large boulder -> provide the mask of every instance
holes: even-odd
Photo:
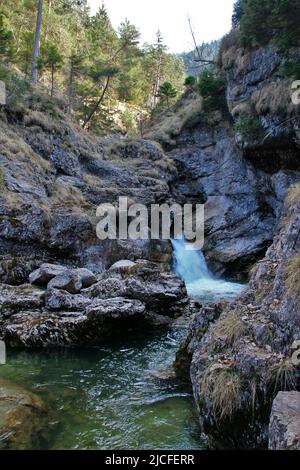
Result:
[[[45,286],[55,277],[66,272],[67,268],[64,266],[45,263],[40,266],[40,268],[31,273],[29,277],[29,282],[32,284],[40,285],[41,286]]]
[[[269,450],[300,450],[300,392],[280,392],[274,400],[270,419],[269,432]]]
[[[90,288],[82,291],[82,295],[88,295],[93,297],[108,298],[112,298],[121,296],[131,299],[136,299],[144,302],[149,309],[164,314],[169,314],[184,299],[186,299],[186,289],[184,284],[176,274],[171,272],[161,272],[158,265],[144,260],[138,260],[135,265],[125,269],[122,268],[112,269],[102,275],[96,284]]]
[[[34,448],[39,445],[49,428],[49,411],[41,399],[32,393],[6,380],[0,379],[0,449],[11,450],[29,450]]]
[[[82,288],[82,282],[79,275],[75,272],[69,271],[67,271],[61,274],[60,274],[55,277],[49,282],[47,287],[50,289],[52,288],[61,289],[66,291],[72,294],[76,294],[79,293]]]
[[[87,288],[94,284],[97,280],[96,276],[89,270],[85,268],[80,268],[74,269],[66,267],[66,266],[44,263],[36,270],[30,274],[29,279],[30,283],[41,286],[47,286],[49,283],[49,287],[61,288],[67,290],[72,293],[77,293],[82,287]],[[51,281],[55,278],[55,281]]]

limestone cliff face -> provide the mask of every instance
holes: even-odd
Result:
[[[272,241],[284,198],[289,187],[299,179],[300,157],[300,148],[297,142],[299,130],[299,108],[292,103],[292,80],[280,77],[279,68],[283,59],[274,48],[260,49],[250,52],[240,49],[233,48],[222,53],[222,67],[227,79],[227,102],[229,114],[216,112],[209,115],[199,112],[197,123],[191,126],[185,126],[175,138],[176,144],[169,154],[177,164],[179,177],[174,186],[178,198],[192,202],[206,202],[206,239],[204,249],[209,265],[213,271],[225,276],[239,278],[246,277],[253,262],[261,257]]]
[[[297,144],[299,125],[298,109],[291,101],[291,80],[280,78],[279,69],[282,58],[274,48],[249,52],[234,48],[222,54],[222,65],[227,75],[227,99],[230,117],[186,131],[179,136],[177,149],[172,152],[182,178],[176,189],[190,198],[200,197],[206,202],[208,210],[205,251],[211,266],[226,274],[238,267],[243,270],[270,245],[263,258],[251,269],[249,289],[235,302],[207,305],[200,310],[191,324],[188,337],[178,352],[175,367],[178,374],[190,376],[202,431],[206,433],[212,448],[250,448],[267,447],[269,419],[273,400],[279,391],[299,390],[299,369],[292,360],[293,348],[300,337],[299,273],[300,269],[300,202],[299,179],[300,153]],[[245,117],[254,118],[263,134],[251,134],[244,121],[245,128],[240,124]],[[279,441],[285,442],[272,426],[271,445],[280,446]],[[300,444],[293,442],[294,449]]]
[[[200,310],[191,325],[189,335],[177,355],[176,367],[180,375],[184,369],[185,364],[189,369],[202,430],[208,433],[212,447],[255,447],[266,446],[268,421],[272,401],[279,390],[291,390],[299,387],[299,371],[292,361],[293,345],[300,337],[299,273],[300,229],[300,194],[298,185],[287,197],[274,241],[263,260],[259,262],[253,270],[249,287],[241,297],[232,303],[208,305]]]
[[[146,204],[165,202],[169,197],[169,183],[176,175],[176,169],[171,160],[167,158],[159,146],[147,141],[121,139],[117,137],[105,140],[97,139],[77,128],[64,117],[59,119],[30,109],[24,110],[22,115],[6,108],[0,116],[0,256],[0,274],[2,282],[17,284],[27,281],[29,273],[43,262],[59,262],[92,269],[95,273],[99,273],[120,259],[147,259],[170,263],[170,247],[168,243],[152,242],[100,242],[96,236],[96,207],[102,203],[118,204],[118,196],[128,196],[130,205],[135,202]]]

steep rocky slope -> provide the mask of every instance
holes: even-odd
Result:
[[[248,277],[250,268],[257,259],[261,258],[272,241],[284,198],[289,187],[300,178],[300,152],[297,143],[299,136],[299,125],[298,108],[292,101],[292,80],[283,78],[279,73],[280,65],[284,59],[275,48],[260,49],[250,52],[233,46],[222,51],[220,65],[227,82],[226,100],[229,113],[225,111],[205,112],[201,107],[201,103],[194,92],[190,92],[177,106],[175,112],[163,117],[145,134],[159,141],[176,164],[179,176],[173,185],[175,199],[183,202],[206,203],[206,233],[204,250],[209,265],[214,272],[230,278],[241,279]],[[294,51],[295,58],[300,51]]]
[[[170,261],[170,246],[159,242],[122,242],[100,243],[96,236],[96,207],[102,203],[118,203],[119,196],[127,196],[130,203],[139,202],[147,205],[167,201],[169,196],[169,184],[176,174],[176,169],[171,161],[155,143],[139,140],[123,140],[117,137],[101,141],[75,127],[57,107],[53,118],[46,95],[41,94],[35,97],[42,112],[36,110],[37,105],[19,110],[3,108],[0,118],[0,183],[1,187],[0,204],[0,270],[2,282],[11,283],[26,282],[31,271],[43,262],[65,262],[71,265],[91,268],[95,273],[99,273],[121,258],[137,259],[142,258],[164,261]]]
[[[179,374],[186,371],[185,367],[190,367],[190,375],[203,431],[208,433],[212,447],[257,447],[266,445],[268,421],[272,400],[278,391],[293,389],[299,385],[299,374],[291,359],[293,342],[300,339],[299,271],[300,231],[300,198],[299,187],[295,187],[287,198],[275,239],[264,259],[257,264],[253,270],[249,288],[237,301],[226,304],[213,304],[202,308],[193,321],[187,341],[182,346],[177,356],[176,367]]]
[[[268,428],[272,402],[278,391],[299,390],[299,367],[292,360],[293,349],[300,338],[300,307],[299,303],[300,201],[299,180],[300,154],[298,145],[299,133],[299,111],[291,99],[291,80],[280,77],[279,67],[283,60],[275,48],[259,49],[251,52],[234,48],[224,51],[221,60],[227,76],[227,100],[231,117],[223,140],[219,122],[214,127],[209,140],[203,127],[180,134],[178,141],[183,148],[174,150],[173,154],[183,170],[182,186],[189,196],[207,198],[208,222],[206,244],[207,258],[219,271],[228,273],[237,266],[244,271],[271,244],[264,257],[251,271],[249,288],[237,301],[204,306],[193,320],[188,337],[179,350],[175,364],[178,375],[190,377],[192,383],[202,431],[206,433],[212,448],[249,448],[268,447]],[[275,407],[281,423],[276,427],[275,417],[270,426],[270,446],[278,448],[297,448],[299,441],[295,432],[298,414],[294,412],[295,423],[289,421],[287,406],[278,411],[278,403]],[[210,204],[216,195],[222,202],[214,207],[213,218],[210,214]],[[186,143],[191,144],[191,153],[186,152]],[[224,137],[224,121],[220,122]],[[255,132],[249,124],[255,122]],[[218,137],[213,141],[214,131]]]

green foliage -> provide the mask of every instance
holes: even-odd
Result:
[[[292,47],[298,47],[300,44],[300,4],[299,0],[239,0],[235,3],[233,18],[233,24],[235,27],[239,26],[239,35],[240,41],[243,46],[264,46],[270,43],[274,44],[287,51]]]
[[[6,18],[3,13],[0,12],[0,58],[3,57],[11,56],[12,52],[13,33],[7,27],[7,22]]]
[[[5,82],[6,88],[6,101],[8,105],[12,108],[16,108],[16,106],[24,105],[24,100],[25,96],[31,92],[31,85],[18,74],[10,71],[5,67],[0,66],[0,80]]]
[[[290,60],[286,60],[286,61],[282,63],[279,69],[279,72],[282,76],[287,77],[293,78],[295,80],[300,80],[300,62],[295,62]]]
[[[118,101],[126,102],[150,112],[157,102],[155,84],[172,81],[173,85],[179,92],[183,91],[185,71],[182,59],[168,53],[161,34],[158,34],[155,44],[147,44],[140,48],[139,43],[140,34],[136,27],[127,20],[123,21],[117,30],[113,27],[106,9],[103,4],[94,15],[90,14],[87,0],[52,0],[52,2],[44,2],[41,36],[41,52],[38,65],[39,79],[43,84],[49,84],[49,94],[54,95],[54,81],[56,96],[62,95],[67,98],[69,112],[81,124],[87,120],[86,128],[106,129],[112,125],[112,114],[116,111]],[[26,79],[31,76],[34,36],[37,8],[37,0],[7,0],[1,2],[0,15],[0,60],[14,63],[24,74]],[[12,38],[14,47],[11,55]]]
[[[226,106],[225,91],[226,82],[223,78],[217,75],[213,71],[205,70],[199,78],[198,85],[199,91],[203,99],[203,107],[204,111],[208,112],[216,110],[224,110]]]
[[[166,102],[168,107],[169,107],[170,101],[171,99],[176,97],[177,95],[177,91],[170,82],[164,82],[159,88],[157,95],[160,98],[163,103]]]
[[[185,80],[184,84],[187,88],[191,88],[195,86],[197,82],[197,79],[193,76],[188,76]]]
[[[242,113],[239,117],[237,121],[234,126],[235,131],[240,134],[244,141],[250,140],[254,140],[263,139],[265,134],[264,129],[258,117],[246,113]]]
[[[135,126],[134,115],[130,110],[126,109],[122,114],[121,119],[123,124],[125,128],[127,133],[132,130],[133,130]]]

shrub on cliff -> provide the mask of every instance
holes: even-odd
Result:
[[[205,70],[199,78],[198,87],[200,93],[203,98],[203,110],[208,112],[218,110],[222,110],[226,108],[225,89],[226,83],[224,79],[213,72],[209,70]]]
[[[244,141],[251,140],[262,140],[265,134],[263,127],[258,117],[252,115],[247,113],[241,113],[237,121],[234,126],[235,132],[239,133]]]

